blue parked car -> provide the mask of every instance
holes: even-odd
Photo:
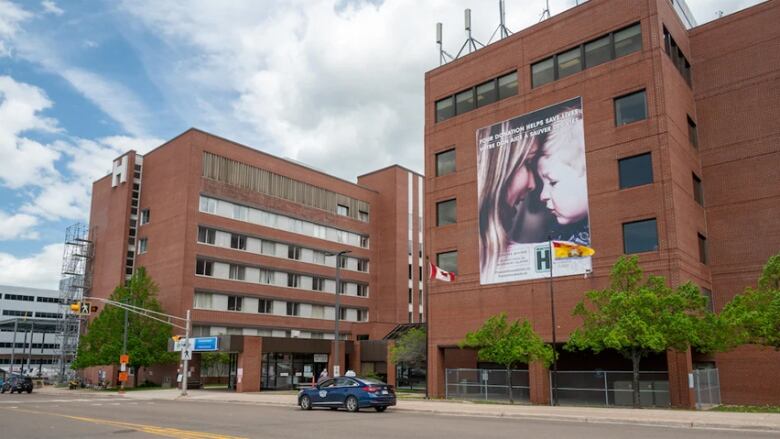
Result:
[[[361,377],[340,377],[326,380],[311,388],[300,390],[298,397],[298,403],[302,410],[309,410],[315,407],[328,407],[332,409],[343,407],[352,412],[356,412],[361,408],[373,407],[376,411],[381,412],[385,411],[387,407],[396,405],[396,397],[393,387],[379,380]]]

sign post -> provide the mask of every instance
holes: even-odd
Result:
[[[188,309],[186,313],[185,330],[184,345],[182,349],[183,370],[182,383],[181,396],[187,396],[187,391],[189,370],[188,363],[191,358],[192,354],[191,348],[189,344],[191,311]]]

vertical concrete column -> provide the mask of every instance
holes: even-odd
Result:
[[[550,405],[550,386],[549,369],[541,362],[537,361],[529,364],[528,368],[529,374],[530,400],[531,404],[544,405]]]
[[[239,370],[236,387],[236,392],[251,392],[260,390],[260,382],[262,351],[262,338],[257,336],[243,336],[243,352],[239,353],[237,366]]]
[[[389,340],[386,347],[387,348],[386,353],[387,377],[387,384],[389,384],[397,387],[397,373],[396,364],[390,360],[392,359],[391,353],[392,349],[395,345],[395,341]]]
[[[345,349],[346,347],[344,341],[337,341],[333,340],[331,344],[330,352],[328,356],[328,371],[330,376],[333,376],[334,366],[336,364],[334,360],[335,358],[334,354],[335,348],[336,343],[339,343],[339,355],[340,375],[343,377],[348,367],[345,363]]]
[[[361,341],[353,341],[353,351],[350,357],[350,363],[348,368],[354,371],[357,375],[361,375]]]
[[[667,350],[667,355],[669,386],[670,400],[672,407],[694,409],[696,402],[694,389],[689,387],[689,374],[693,372],[691,350],[681,351]]]

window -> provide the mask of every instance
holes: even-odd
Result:
[[[200,211],[203,212],[214,214],[216,213],[217,204],[217,200],[201,196],[200,201]]]
[[[199,227],[198,232],[198,242],[210,244],[215,244],[215,238],[216,234],[215,230],[203,227]]]
[[[339,204],[337,206],[337,214],[343,216],[349,216],[349,208],[346,206]]]
[[[339,310],[339,320],[346,320],[347,312],[346,308],[340,307]]]
[[[365,211],[359,211],[359,218],[361,221],[368,222],[369,220],[369,213]]]
[[[513,96],[517,94],[518,88],[517,71],[511,73],[504,76],[498,78],[498,99],[504,99]]]
[[[368,271],[369,261],[364,259],[357,259],[357,270],[362,272],[366,272]]]
[[[411,280],[412,280],[412,266],[410,263],[408,266],[408,279]]]
[[[708,257],[707,238],[703,235],[699,233],[698,235],[697,233],[698,239],[699,259],[701,263],[706,264],[708,263]]]
[[[322,278],[317,277],[313,277],[312,282],[312,290],[317,291],[323,291],[324,287],[325,280]]]
[[[6,300],[23,301],[29,301],[31,302],[35,300],[35,296],[22,295],[16,294],[5,294],[4,297]],[[39,299],[41,299],[40,296]]]
[[[243,298],[239,296],[228,296],[228,302],[227,309],[230,311],[241,311],[242,309]]]
[[[658,239],[656,219],[652,219],[637,221],[623,224],[624,253],[629,254],[653,251],[658,251]]]
[[[150,210],[148,209],[142,209],[141,212],[140,224],[142,225],[147,224],[150,222]]]
[[[408,288],[408,303],[411,304],[413,300],[413,292],[412,288]]]
[[[357,321],[359,322],[363,322],[368,321],[368,310],[358,309],[357,312]]]
[[[703,206],[704,201],[703,198],[702,180],[694,173],[692,174],[693,192],[693,197],[695,201],[699,204]]]
[[[690,64],[685,56],[665,26],[663,27],[664,39],[664,45],[665,51],[678,71],[683,77],[690,87],[691,81],[691,77]]]
[[[551,82],[555,79],[554,72],[554,58],[550,57],[536,63],[531,66],[532,74],[532,87],[537,87],[547,83]]]
[[[472,110],[475,108],[474,89],[470,89],[459,93],[455,95],[456,109],[457,114],[461,114]]]
[[[42,297],[40,296],[36,298],[37,303],[38,302],[49,303],[60,303],[60,299],[55,297]]]
[[[147,252],[148,246],[148,239],[146,238],[141,238],[138,242],[138,252],[139,254],[143,254]]]
[[[267,314],[272,313],[272,306],[273,302],[272,300],[264,299],[259,299],[258,302],[258,313]]]
[[[408,312],[408,322],[411,323],[413,322],[413,314],[412,312]]]
[[[245,267],[233,264],[231,264],[229,270],[229,279],[236,280],[245,280]]]
[[[369,237],[367,236],[360,236],[360,246],[363,248],[368,248],[369,246]]]
[[[608,35],[585,44],[585,66],[588,68],[596,66],[611,60],[612,56],[610,40],[610,36]]]
[[[456,200],[454,199],[440,202],[436,203],[437,209],[437,226],[442,226],[456,223]]]
[[[288,259],[299,260],[301,256],[301,248],[299,247],[290,245],[289,247],[288,245]]]
[[[289,287],[295,288],[299,287],[300,283],[300,275],[296,274],[288,274],[287,285]]]
[[[692,119],[690,116],[687,116],[688,131],[689,141],[694,147],[698,148],[698,136],[696,123]]]
[[[476,102],[477,108],[497,101],[498,97],[497,98],[496,82],[495,80],[491,80],[476,87]]]
[[[614,99],[615,115],[615,120],[616,126],[620,126],[641,120],[646,119],[646,101],[645,90],[640,91]]]
[[[638,23],[629,27],[614,33],[614,42],[615,58],[620,57],[641,50],[642,46],[641,29]]]
[[[653,182],[653,177],[651,153],[646,153],[618,160],[619,170],[619,180],[620,188],[623,189],[649,184]]]
[[[713,298],[712,291],[706,288],[701,288],[701,294],[705,297],[707,302],[706,305],[707,309],[711,312],[715,312]]]
[[[449,251],[451,252],[438,253],[436,258],[437,262],[437,266],[446,271],[457,274],[457,251]]]
[[[276,248],[276,244],[274,242],[263,240],[261,243],[261,254],[266,255],[275,255]]]
[[[456,170],[455,153],[455,148],[442,152],[436,154],[436,176],[443,176],[451,173]]]
[[[435,103],[436,111],[436,122],[440,122],[447,119],[452,117],[455,115],[454,98],[451,96],[440,100]]]
[[[213,262],[204,260],[198,259],[196,263],[196,274],[200,275],[209,276],[213,276]]]
[[[194,307],[201,309],[212,309],[212,294],[196,292],[194,295]]]
[[[362,297],[367,297],[368,295],[368,285],[362,284],[357,284],[357,296]]]
[[[242,250],[246,250],[246,236],[235,234],[231,234],[231,248],[236,249]]]
[[[247,221],[248,219],[248,208],[244,206],[238,205],[233,205],[233,218],[237,220]]]
[[[369,335],[367,334],[359,334],[356,336],[356,340],[359,341],[365,341],[369,340]]]
[[[300,312],[300,305],[299,303],[291,302],[287,302],[286,307],[286,315],[291,316],[298,316]]]
[[[347,266],[347,261],[349,258],[343,255],[336,255],[339,268],[346,268]]]
[[[574,73],[576,73],[582,70],[582,55],[580,46],[557,55],[556,59],[558,78],[563,78]]]

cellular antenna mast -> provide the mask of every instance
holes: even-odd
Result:
[[[478,50],[477,43],[480,47],[484,47],[484,44],[473,38],[471,32],[471,9],[467,8],[464,12],[465,24],[465,28],[467,35],[467,39],[459,51],[455,58],[459,58],[465,49],[468,48],[468,53]]]
[[[545,0],[545,8],[542,13],[540,18],[540,22],[546,19],[549,19],[551,15],[550,13],[549,4],[549,0]]]
[[[453,56],[451,55],[443,49],[442,37],[443,31],[443,24],[440,22],[436,24],[436,42],[438,46],[439,50],[440,58],[440,65],[445,64],[448,60],[453,60]]]
[[[499,0],[499,7],[500,23],[489,39],[488,44],[490,44],[497,33],[499,36],[497,41],[501,39],[506,38],[513,33],[506,27],[505,22],[505,5],[504,0]]]

